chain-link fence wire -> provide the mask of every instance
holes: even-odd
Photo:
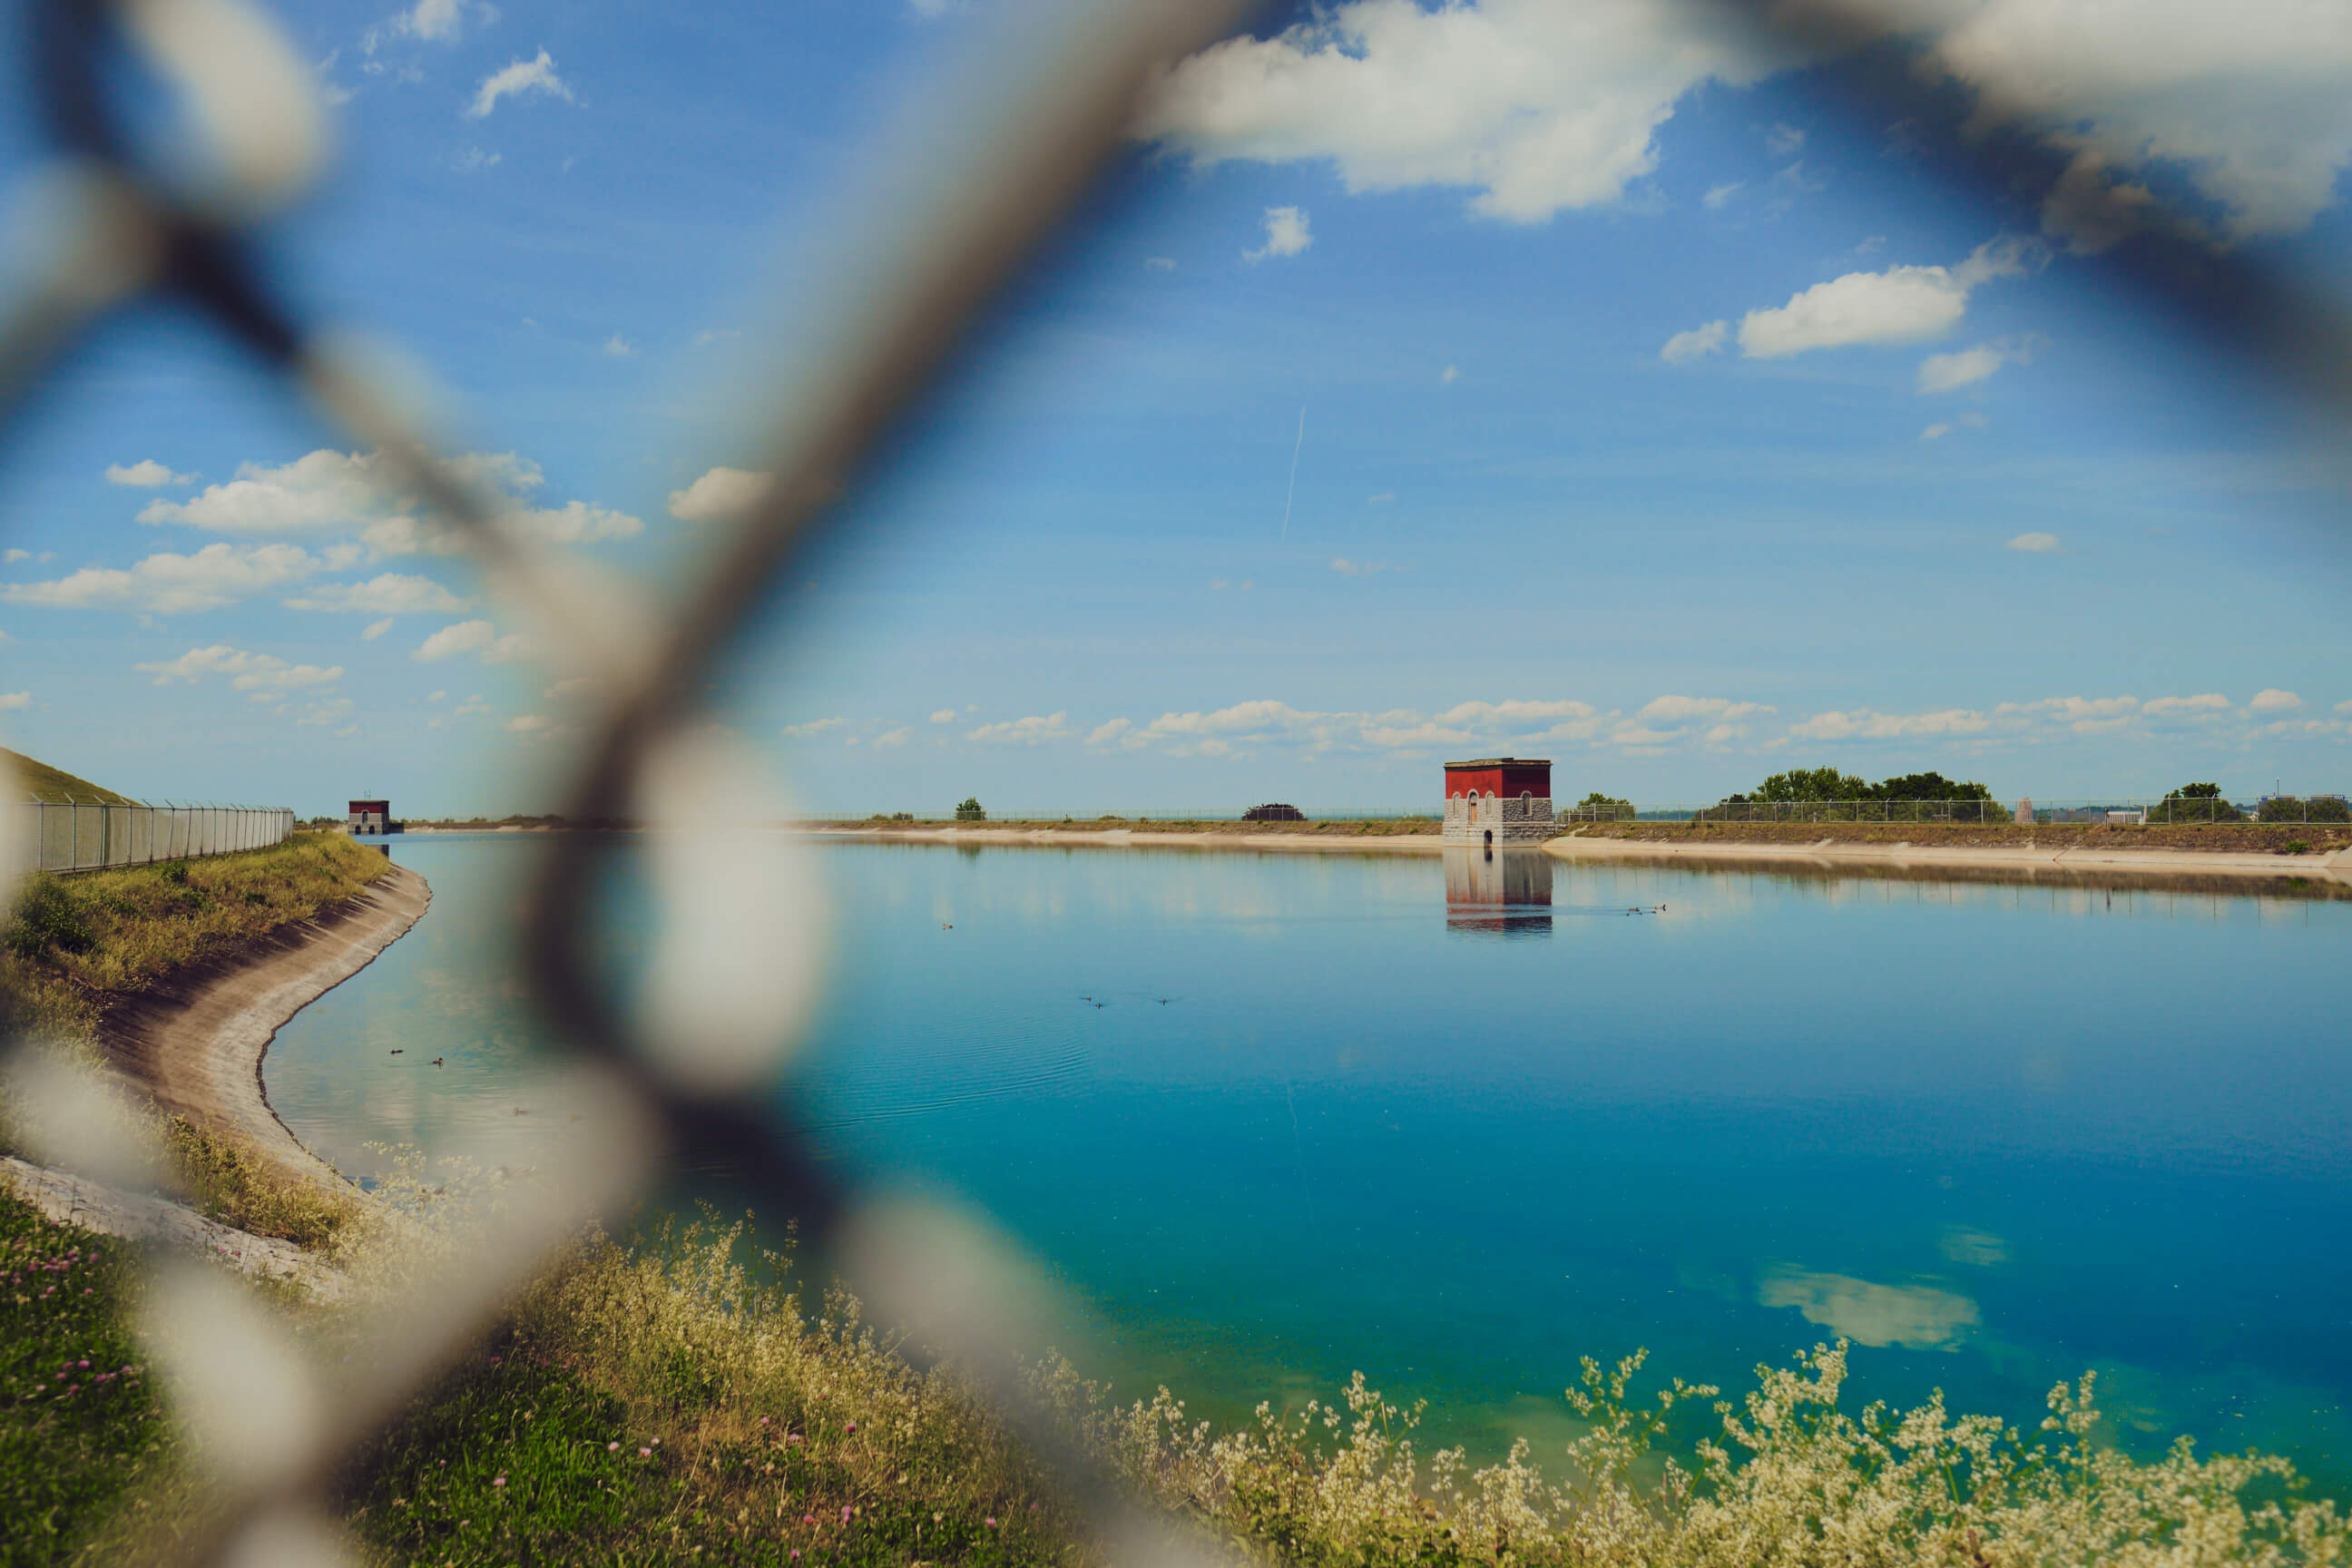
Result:
[[[436,459],[422,422],[289,307],[257,262],[252,226],[298,195],[326,158],[323,125],[303,64],[265,17],[238,0],[48,0],[33,5],[29,68],[56,157],[35,195],[47,250],[0,326],[0,406],[14,413],[96,319],[132,300],[162,295],[205,317],[382,458],[390,481],[456,531],[563,675],[592,678],[598,709],[571,776],[562,815],[574,822],[637,818],[667,827],[643,840],[658,925],[645,986],[626,998],[610,990],[598,958],[597,867],[587,836],[551,837],[529,908],[522,967],[568,1062],[573,1127],[461,1258],[430,1267],[362,1311],[373,1356],[327,1366],[310,1359],[236,1289],[182,1257],[153,1254],[155,1343],[212,1477],[215,1507],[173,1549],[184,1561],[333,1561],[345,1554],[326,1501],[335,1472],[580,1226],[655,1186],[669,1150],[730,1167],[762,1213],[788,1215],[878,1311],[971,1371],[1063,1476],[1119,1562],[1192,1561],[1198,1552],[1136,1510],[1108,1476],[1013,1397],[1009,1369],[1042,1344],[1039,1277],[978,1222],[838,1185],[768,1092],[807,1022],[824,922],[791,839],[727,827],[772,816],[774,795],[747,756],[699,719],[709,690],[794,558],[863,480],[977,319],[1118,149],[1153,73],[1237,25],[1241,0],[1067,0],[1010,26],[877,156],[878,196],[847,218],[832,284],[794,303],[825,335],[755,398],[768,489],[712,542],[682,592],[666,602],[591,574],[498,522],[498,510]],[[2087,259],[2115,289],[2340,416],[2352,359],[2341,303],[2257,257],[2208,246],[2194,221],[2136,196],[2133,241]],[[1827,0],[1750,0],[1727,8],[1791,58],[1847,58],[1822,97],[1872,125],[1957,116],[1904,65],[1898,13]],[[156,1153],[99,1088],[16,1050],[14,1089],[47,1132],[48,1153],[97,1178],[134,1185],[156,1175]],[[2064,157],[2024,127],[1940,143],[1933,170],[1957,196],[2006,209],[2037,171],[2048,189]],[[118,109],[125,54],[179,97],[205,160],[170,182],[141,163]],[[1975,83],[1982,124],[1999,126],[2011,100],[1999,80]]]
[[[143,865],[262,848],[281,843],[295,828],[294,814],[286,808],[113,800],[85,802],[70,798],[0,804],[0,863],[19,871],[60,873]]]

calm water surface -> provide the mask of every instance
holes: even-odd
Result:
[[[1515,1431],[1550,1445],[1579,1358],[1649,1347],[1654,1369],[1741,1387],[1754,1364],[1838,1333],[1853,1338],[1859,1393],[1910,1401],[1940,1385],[1958,1406],[2032,1419],[2052,1382],[2095,1366],[2124,1441],[2188,1430],[2209,1445],[2284,1447],[2340,1495],[2352,1489],[2352,1062],[2340,998],[2352,901],[1855,879],[1469,859],[830,844],[817,851],[840,933],[830,996],[794,1092],[837,1160],[912,1174],[983,1206],[1055,1268],[1081,1305],[1068,1343],[1129,1393],[1163,1380],[1211,1413],[1325,1393],[1358,1367],[1380,1388],[1432,1401],[1440,1432],[1491,1454]],[[528,1128],[534,1035],[500,960],[533,842],[451,836],[394,842],[435,889],[430,914],[375,964],[293,1020],[266,1058],[268,1096],[298,1136],[349,1170],[376,1169],[370,1143],[489,1148]]]

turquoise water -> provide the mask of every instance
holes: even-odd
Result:
[[[2352,1066],[2339,1000],[2352,902],[2290,893],[2255,897],[1414,858],[839,844],[818,852],[839,931],[835,975],[795,1093],[835,1160],[912,1175],[980,1204],[1058,1271],[1077,1303],[1069,1329],[1088,1366],[1133,1392],[1162,1380],[1216,1414],[1326,1391],[1358,1367],[1388,1393],[1431,1399],[1438,1430],[1491,1454],[1515,1431],[1549,1441],[1579,1358],[1649,1347],[1654,1369],[1740,1387],[1755,1364],[1840,1332],[1853,1337],[1859,1394],[1910,1401],[1940,1385],[1959,1407],[2032,1418],[2052,1382],[2096,1366],[2119,1437],[2284,1447],[2343,1496],[2351,1479]],[[373,1169],[369,1145],[554,1136],[528,1118],[533,1034],[499,961],[532,842],[509,837],[408,838],[393,851],[433,883],[433,909],[414,933],[283,1030],[265,1066],[269,1098],[299,1136],[351,1171]]]

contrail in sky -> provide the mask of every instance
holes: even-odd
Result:
[[[1300,449],[1303,446],[1304,422],[1307,405],[1302,402],[1288,488],[1286,492],[1285,511],[1281,531],[1281,540],[1286,542],[1286,531],[1295,492],[1296,477]]]

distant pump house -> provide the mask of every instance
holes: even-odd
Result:
[[[1538,844],[1551,837],[1554,829],[1549,759],[1491,758],[1444,763],[1446,798],[1443,834],[1444,842],[1472,845]]]

